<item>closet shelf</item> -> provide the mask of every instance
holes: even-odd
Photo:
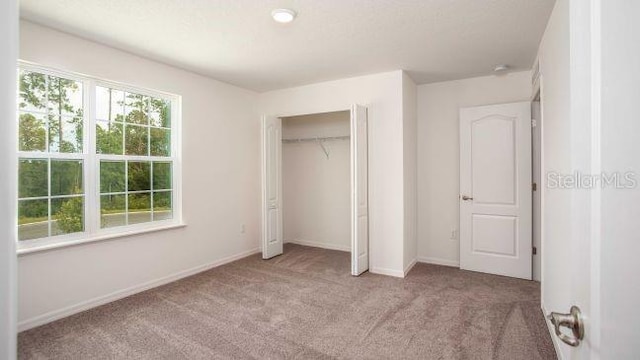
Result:
[[[330,149],[325,146],[325,142],[329,141],[346,140],[350,139],[350,136],[334,136],[332,137],[319,137],[309,138],[287,139],[282,139],[282,143],[293,143],[312,142],[316,142],[321,148],[327,159],[329,159]]]
[[[284,143],[289,143],[310,142],[327,141],[348,140],[350,139],[350,136],[346,135],[348,136],[344,136],[322,137],[304,138],[282,139],[283,144]]]

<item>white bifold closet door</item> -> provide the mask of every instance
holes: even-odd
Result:
[[[280,118],[264,116],[262,123],[262,239],[262,253],[263,259],[268,259],[283,253],[283,228],[282,205],[283,200],[282,191],[282,122]]]
[[[353,105],[351,111],[351,194],[352,198],[351,207],[352,220],[351,224],[352,232],[352,246],[351,250],[352,262],[352,275],[356,276],[361,274],[369,268],[369,227],[368,204],[368,131],[367,108],[359,105]]]

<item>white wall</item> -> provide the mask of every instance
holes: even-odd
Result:
[[[404,215],[403,131],[402,70],[384,73],[339,80],[262,93],[260,97],[260,113],[268,115],[287,116],[333,111],[348,110],[354,102],[368,107],[369,125],[369,208],[370,234],[370,271],[395,276],[404,276],[403,265],[404,249]]]
[[[256,110],[257,94],[185,71],[27,22],[21,22],[20,58],[54,67],[181,95],[183,108],[183,153],[183,208],[185,228],[111,240],[20,256],[19,261],[19,320],[25,328],[81,309],[96,301],[102,301],[133,291],[141,286],[190,270],[197,270],[225,259],[258,250],[259,241],[260,198],[259,193],[259,116]],[[241,233],[243,223],[246,231]]]
[[[405,275],[416,262],[417,252],[417,171],[417,163],[418,165],[417,152],[417,87],[411,78],[405,73],[403,73],[402,86],[403,95],[402,99],[403,103],[403,134],[404,202],[404,261],[403,263]]]
[[[282,148],[284,241],[344,251],[351,251],[350,192],[350,141],[346,139],[323,142],[329,153],[328,158],[317,142],[284,143]],[[283,139],[311,139],[318,137],[350,136],[350,111],[344,111],[295,117],[283,118]]]
[[[458,237],[459,219],[459,108],[463,107],[524,101],[531,97],[530,73],[527,71],[498,76],[490,76],[422,85],[418,86],[418,148],[418,260],[454,266],[459,266],[459,241]]]
[[[16,358],[16,313],[17,309],[16,282],[16,257],[15,252],[16,230],[16,200],[17,196],[16,185],[16,173],[12,171],[1,171],[0,176],[0,359],[6,359],[10,360]],[[16,169],[16,90],[16,74],[15,67],[18,50],[18,9],[16,0],[8,0],[0,2],[0,66],[0,163],[7,169]]]
[[[607,188],[602,191],[601,255],[600,274],[601,287],[598,293],[602,311],[600,315],[602,336],[600,359],[628,359],[640,357],[638,342],[640,331],[640,313],[636,310],[640,299],[640,282],[635,278],[640,271],[638,256],[640,249],[640,187],[624,190]],[[640,180],[640,143],[637,138],[640,133],[640,120],[638,116],[638,101],[640,97],[640,25],[638,21],[640,6],[639,1],[601,1],[602,7],[602,65],[601,152],[602,170],[607,173],[633,171],[636,180]]]

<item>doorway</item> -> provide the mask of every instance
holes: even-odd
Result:
[[[350,111],[345,111],[287,117],[282,117],[282,145],[283,219],[283,242],[349,252],[351,252],[350,192]]]
[[[263,260],[283,254],[285,240],[306,245],[351,251],[351,274],[356,276],[368,270],[369,255],[368,242],[368,141],[367,108],[355,104],[350,110],[327,113],[286,116],[264,116],[262,124],[262,247]],[[348,194],[348,203],[344,200],[343,194]],[[333,181],[342,183],[331,186]],[[349,215],[346,219],[340,216]]]

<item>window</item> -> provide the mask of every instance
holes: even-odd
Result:
[[[125,92],[112,88],[97,86],[96,91],[96,150],[99,159],[101,220],[100,227],[105,228],[169,219],[173,218],[172,207],[171,115],[171,102],[165,99],[146,96],[133,92]]]
[[[19,69],[18,214],[18,237],[21,247],[90,238],[102,235],[157,228],[180,223],[178,177],[177,130],[179,97],[51,70],[28,64],[22,64]]]

